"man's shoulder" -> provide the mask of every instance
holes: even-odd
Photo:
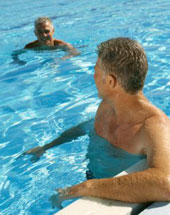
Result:
[[[107,102],[103,100],[102,100],[99,105],[98,109],[99,111],[102,110],[112,110],[113,112],[113,110],[110,104]]]
[[[160,110],[158,110],[151,116],[145,120],[144,127],[146,133],[150,136],[159,138],[160,137],[167,136],[167,133],[170,139],[170,120],[166,114]]]
[[[109,105],[106,101],[102,100],[98,107],[96,114],[95,120],[96,118],[97,120],[99,116],[99,118],[104,118],[108,120],[110,119],[110,120],[114,118],[115,117],[115,113],[113,109],[110,104]]]
[[[26,45],[25,45],[24,49],[27,49],[36,48],[40,45],[38,45],[38,40],[34,40],[36,41],[33,41],[29,43]]]
[[[162,111],[158,109],[156,109],[151,116],[146,119],[145,121],[145,125],[149,125],[151,124],[157,126],[157,125],[170,124],[170,120],[166,114]]]
[[[65,46],[69,43],[67,43],[65,41],[57,39],[52,40],[54,41],[54,45],[57,46]]]
[[[149,165],[149,166],[158,168],[162,171],[164,167],[164,171],[166,171],[166,173],[170,171],[169,165],[170,161],[170,134],[170,121],[168,117],[164,113],[160,111],[145,121],[145,135],[144,144],[145,152],[147,153],[147,157]]]

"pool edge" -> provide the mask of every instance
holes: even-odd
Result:
[[[148,206],[148,204],[127,203],[123,202],[115,201],[89,197],[84,197],[74,202],[60,211],[54,214],[55,215],[80,215],[81,212],[81,215],[102,215],[115,214],[124,215],[133,214],[137,214],[142,211],[142,210]],[[146,159],[142,159],[142,160],[123,171],[114,177],[118,176],[125,175],[129,173],[140,171],[141,171],[147,168],[147,163]]]

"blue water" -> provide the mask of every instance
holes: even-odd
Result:
[[[123,36],[130,37],[139,41],[145,48],[149,63],[149,71],[144,90],[145,95],[170,117],[170,75],[169,70],[170,60],[170,0],[144,0],[140,1],[130,0],[97,0],[93,1],[63,0],[34,1],[26,0],[0,1],[1,12],[0,17],[1,22],[0,31],[0,101],[0,166],[1,170],[0,179],[0,215],[29,215],[42,214],[51,215],[59,209],[52,209],[48,200],[55,188],[69,186],[85,180],[85,173],[88,168],[97,169],[97,177],[109,176],[117,173],[126,166],[135,162],[139,159],[111,149],[108,143],[100,141],[98,154],[105,148],[105,154],[100,158],[93,148],[95,141],[90,140],[90,136],[86,135],[74,141],[61,145],[46,152],[38,162],[32,163],[29,156],[17,159],[21,153],[33,147],[47,143],[54,139],[61,133],[67,129],[89,119],[94,118],[97,107],[100,101],[97,96],[97,92],[93,80],[93,68],[97,59],[96,48],[99,43],[112,37]],[[33,23],[36,18],[44,15],[52,18],[55,28],[55,37],[71,43],[81,51],[81,55],[66,61],[59,60],[65,53],[53,51],[46,51],[40,52],[28,51],[20,55],[20,59],[27,62],[24,66],[13,62],[11,55],[14,51],[22,49],[29,42],[35,40],[33,29]],[[106,166],[104,162],[110,163],[113,155],[113,166]],[[96,168],[96,162],[101,163],[100,167]],[[66,201],[63,206],[69,205],[70,201]],[[122,159],[121,163],[118,157]]]

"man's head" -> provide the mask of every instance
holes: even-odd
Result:
[[[148,66],[147,58],[145,53],[144,50],[140,44],[133,40],[128,38],[115,38],[111,39],[101,43],[98,47],[98,58],[100,59],[102,70],[105,74],[107,74],[115,76],[117,80],[120,85],[124,90],[126,92],[130,94],[135,94],[143,88],[146,75],[147,74]]]
[[[37,19],[36,19],[34,23],[34,32],[38,39],[41,45],[48,45],[46,46],[52,45],[53,41],[54,27],[50,18],[46,17],[41,17]]]

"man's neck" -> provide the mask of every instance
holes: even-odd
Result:
[[[114,110],[117,123],[118,124],[129,123],[131,124],[140,122],[149,114],[146,110],[148,106],[150,104],[149,102],[143,94],[144,93],[140,92],[134,95],[128,94],[124,92],[123,92],[109,98],[107,101],[111,106]]]

